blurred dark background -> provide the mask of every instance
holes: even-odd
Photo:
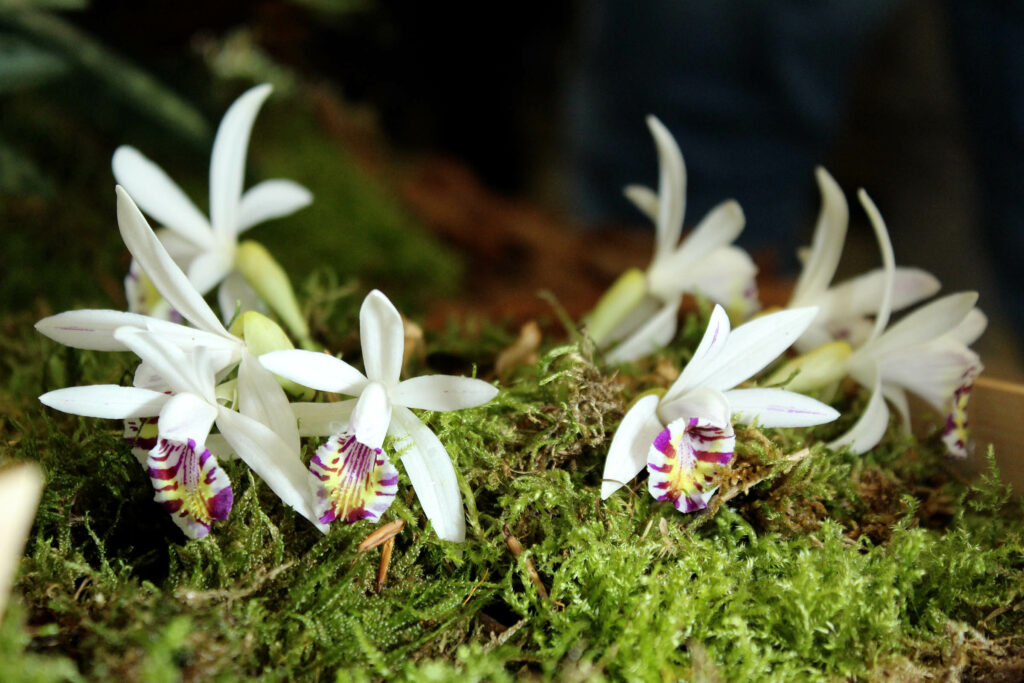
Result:
[[[536,288],[550,288],[574,314],[586,309],[622,267],[647,263],[652,230],[621,198],[624,183],[656,183],[657,163],[643,116],[656,113],[676,135],[689,167],[688,225],[723,198],[736,197],[746,210],[748,226],[740,241],[760,263],[766,292],[795,275],[795,249],[808,241],[818,207],[812,167],[825,164],[854,201],[856,188],[866,187],[890,225],[898,262],[933,270],[947,291],[976,288],[994,322],[980,350],[995,373],[1017,377],[1024,304],[1019,294],[1024,254],[1024,155],[1024,35],[1021,3],[949,3],[936,0],[768,3],[527,2],[499,10],[463,3],[440,5],[404,0],[308,0],[133,2],[51,0],[0,9],[0,225],[3,236],[1,306],[10,312],[42,306],[117,305],[125,259],[114,228],[109,158],[117,144],[132,143],[163,166],[204,207],[209,144],[220,116],[235,96],[251,83],[270,80],[276,92],[257,122],[249,154],[253,178],[288,176],[314,189],[314,206],[253,232],[281,257],[296,281],[314,275],[395,289],[399,300],[429,314],[442,301],[465,301],[476,311],[531,315]],[[852,205],[853,224],[840,274],[851,275],[878,264],[878,255],[861,210]],[[333,273],[320,273],[323,252],[332,254]]]

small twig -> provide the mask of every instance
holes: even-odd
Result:
[[[377,593],[381,593],[385,582],[394,546],[395,538],[393,534],[384,541],[382,548],[380,562],[378,570],[376,586]]]
[[[536,570],[530,557],[526,556],[522,558],[531,581],[535,586],[540,596],[544,599],[548,599],[548,593]],[[519,559],[523,554],[524,550],[522,545],[518,539],[510,533],[511,531],[507,524],[502,527],[502,534],[509,549],[515,558]]]
[[[482,577],[472,588],[467,597],[462,604],[462,606],[465,606],[473,596],[478,587],[486,580],[489,574],[489,569],[485,569],[484,575]]]
[[[372,549],[394,538],[404,527],[406,523],[404,519],[397,519],[389,523],[379,527],[367,536],[357,547],[357,551],[362,553]]]

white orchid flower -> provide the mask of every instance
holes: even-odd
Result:
[[[174,421],[157,421],[157,433],[170,442],[182,435],[181,424],[199,433],[185,436],[184,445],[192,438],[197,447],[226,441],[227,448],[213,448],[220,456],[232,452],[244,460],[281,499],[309,518],[311,505],[307,476],[299,455],[299,435],[285,395],[278,381],[258,362],[249,342],[229,333],[161,244],[128,194],[118,186],[118,222],[127,248],[150,276],[161,294],[194,328],[131,313],[108,310],[69,311],[38,321],[36,328],[51,339],[76,348],[106,351],[135,351],[142,359],[133,387],[114,387],[121,392],[89,387],[60,390],[40,397],[46,405],[77,414],[100,417],[120,411],[128,422],[126,433],[138,458],[149,458],[160,442],[141,419],[161,415],[164,403],[179,392],[200,397],[194,401],[178,400],[175,405],[193,408],[194,415],[183,415],[180,407],[173,413]],[[237,366],[238,374],[232,397],[242,415],[220,406],[216,399],[215,382]],[[216,407],[219,423],[238,426],[231,437],[223,432],[208,437],[210,406]],[[198,363],[185,378],[164,374],[174,367],[166,359],[173,356],[181,366]],[[104,395],[145,399],[142,406],[131,403],[128,398],[118,398],[119,403],[104,408]],[[185,533],[202,531],[193,525]],[[202,447],[194,457],[202,459]]]
[[[757,308],[756,267],[746,252],[732,244],[744,227],[745,219],[740,205],[731,199],[715,207],[680,244],[685,208],[686,172],[681,153],[672,135],[656,117],[649,116],[647,121],[658,151],[660,173],[658,193],[641,186],[626,187],[626,195],[655,223],[656,233],[654,256],[645,274],[635,269],[626,272],[601,300],[586,320],[590,336],[599,347],[611,349],[605,356],[611,363],[636,360],[667,344],[676,333],[678,309],[685,293],[697,292],[727,307],[736,318],[745,319]]]
[[[293,181],[280,179],[263,181],[243,193],[247,148],[255,117],[271,91],[269,83],[250,89],[238,98],[227,111],[216,133],[210,164],[210,219],[206,218],[175,182],[158,166],[133,147],[121,146],[114,153],[112,165],[116,181],[127,189],[145,212],[165,226],[159,236],[165,247],[203,296],[219,283],[218,299],[225,321],[233,316],[238,301],[244,310],[258,310],[261,298],[275,310],[298,337],[304,340],[308,335],[287,279],[262,247],[253,242],[239,243],[239,235],[256,224],[293,213],[312,202],[311,192]],[[174,307],[161,298],[149,282],[151,274],[135,261],[125,281],[130,310],[173,320]]]
[[[840,415],[836,410],[812,398],[784,390],[765,388],[734,388],[777,358],[808,326],[818,312],[815,308],[789,310],[761,316],[730,331],[729,319],[722,306],[716,305],[705,333],[693,357],[664,396],[648,395],[639,399],[626,414],[612,440],[604,470],[601,497],[605,499],[647,467],[650,473],[648,489],[657,500],[670,500],[680,512],[689,512],[704,508],[717,489],[716,476],[732,458],[735,442],[733,423],[754,423],[767,427],[803,427],[830,422]]]
[[[31,528],[39,502],[43,486],[43,477],[39,467],[34,463],[19,463],[0,469],[0,517],[3,521],[3,530],[0,534],[0,623],[3,619],[6,604],[23,551],[25,542]]]
[[[158,441],[149,453],[145,464],[156,493],[156,498],[190,539],[206,536],[213,521],[224,521],[230,511],[233,498],[230,483],[205,443],[214,423],[234,452],[275,489],[283,501],[314,522],[308,477],[296,450],[269,427],[219,403],[216,393],[216,354],[199,345],[190,354],[148,330],[126,327],[116,330],[114,337],[138,356],[159,375],[170,391],[112,385],[100,385],[56,390],[39,397],[44,404],[64,412],[107,419],[132,419],[158,417]],[[252,400],[272,399],[281,389],[271,374],[249,372],[257,363],[240,368],[238,383],[250,387],[244,394]]]
[[[885,283],[885,271],[880,268],[829,287],[837,268],[843,248],[848,225],[849,211],[846,199],[840,187],[826,170],[820,167],[815,172],[821,196],[821,208],[803,270],[796,284],[788,308],[817,306],[820,312],[808,329],[793,345],[801,352],[806,353],[833,341],[843,341],[854,347],[861,346],[874,327],[868,316],[876,313]],[[916,268],[896,267],[893,285],[892,310],[897,311],[934,295],[941,288],[938,280],[927,272]]]
[[[377,520],[391,503],[397,489],[397,472],[383,449],[385,435],[390,434],[424,511],[440,538],[461,543],[465,537],[465,520],[456,474],[448,453],[434,434],[410,409],[449,411],[484,405],[498,393],[497,388],[479,379],[443,375],[423,376],[400,381],[404,341],[402,317],[385,295],[375,289],[367,295],[360,310],[360,333],[365,375],[341,360],[326,354],[297,350],[276,351],[260,356],[260,362],[271,372],[313,389],[359,397],[335,403],[292,403],[301,435],[331,437],[317,452],[309,466],[317,481],[317,513],[319,522]]]
[[[870,219],[882,250],[883,274],[873,328],[859,348],[824,374],[834,378],[848,374],[872,393],[863,414],[848,432],[828,445],[834,448],[849,447],[854,453],[863,453],[874,447],[882,439],[889,422],[888,400],[899,412],[904,428],[909,431],[910,419],[906,391],[917,394],[937,410],[947,415],[944,436],[951,455],[966,457],[966,403],[971,386],[983,367],[977,354],[967,347],[983,333],[987,322],[984,315],[974,307],[978,294],[970,292],[947,295],[915,310],[887,329],[894,302],[898,300],[895,290],[897,275],[892,248],[884,221],[871,199],[862,189],[858,196]],[[810,387],[809,383],[798,376],[788,386]],[[788,374],[789,370],[784,366],[776,375]],[[799,359],[789,365],[797,369],[801,364]]]

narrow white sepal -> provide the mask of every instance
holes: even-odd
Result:
[[[655,437],[664,428],[656,414],[659,398],[653,394],[641,398],[632,406],[623,418],[612,440],[603,470],[601,489],[601,498],[606,499],[625,484],[633,479],[646,467],[648,454]]]
[[[150,318],[134,313],[101,309],[85,309],[65,312],[44,318],[35,324],[37,331],[62,344],[75,348],[102,351],[123,351],[127,348],[119,341],[114,338],[114,331],[121,327],[131,326],[144,329]]]
[[[847,446],[854,454],[862,454],[872,449],[882,439],[888,426],[889,418],[889,411],[882,393],[880,379],[876,371],[871,388],[871,396],[865,410],[852,428],[846,433],[827,445],[830,449],[837,450]]]
[[[273,373],[304,386],[318,390],[353,395],[358,395],[368,383],[367,378],[349,364],[337,358],[324,353],[301,350],[279,350],[264,354],[259,357],[260,363]]]
[[[754,388],[750,389],[736,389],[724,392],[733,413],[733,421],[743,424],[756,423],[761,426],[770,428],[783,427],[806,427],[830,422],[839,417],[840,413],[833,408],[817,400],[795,392],[770,388]]]
[[[649,219],[653,222],[657,222],[659,207],[659,202],[657,193],[653,190],[645,186],[637,185],[629,185],[624,188],[624,195],[629,200]]]
[[[269,427],[289,446],[299,449],[299,435],[295,418],[289,407],[289,403],[284,391],[271,372],[261,365],[257,358],[245,350],[238,368],[238,410],[244,415],[248,416]]]
[[[978,308],[972,308],[965,317],[961,323],[948,333],[951,336],[967,346],[973,344],[984,332],[987,327],[988,319],[986,315]]]
[[[387,386],[394,386],[399,382],[403,357],[405,335],[401,315],[387,297],[378,290],[373,290],[365,298],[360,311],[360,336],[366,375],[370,380],[382,382]]]
[[[214,233],[223,238],[237,235],[239,204],[242,193],[247,152],[252,127],[260,108],[272,90],[270,84],[262,84],[248,90],[232,103],[222,120],[216,135],[211,156],[210,175],[210,220]]]
[[[45,393],[38,398],[43,404],[60,411],[83,416],[111,419],[122,419],[138,417],[150,417],[158,415],[169,396],[164,393],[140,388],[115,385],[94,385],[66,388]]]
[[[158,240],[143,216],[125,189],[119,186],[115,189],[117,196],[117,216],[122,237],[128,249],[158,290],[178,312],[198,328],[224,336],[229,336],[220,321],[182,271],[173,261]]]
[[[327,525],[319,522],[313,508],[311,476],[300,458],[298,450],[290,447],[271,429],[239,413],[220,406],[216,422],[221,433],[234,451],[271,489],[285,503],[305,517],[324,533],[328,530]]]
[[[659,185],[658,190],[659,208],[656,223],[656,237],[655,260],[668,255],[674,250],[680,239],[685,211],[686,171],[682,155],[674,138],[664,125],[655,116],[651,115],[646,118],[649,129],[655,141],[659,163]]]
[[[499,389],[484,381],[471,378],[443,375],[413,377],[402,382],[389,392],[393,404],[410,408],[438,411],[449,411],[475,407],[485,404],[497,395]]]
[[[733,388],[758,372],[777,358],[805,331],[817,314],[817,307],[808,307],[781,311],[756,318],[736,328],[729,334],[723,349],[696,374],[691,381],[692,386],[705,385],[722,391]]]
[[[731,326],[727,313],[721,305],[716,305],[711,314],[708,325],[700,342],[691,359],[683,369],[679,376],[666,393],[664,399],[667,403],[689,389],[697,385],[697,379],[705,374],[705,369],[711,367],[715,359],[725,346],[731,330]]]
[[[821,207],[813,235],[810,255],[796,284],[789,305],[795,307],[817,303],[814,299],[825,292],[834,275],[842,253],[849,219],[849,209],[843,192],[831,175],[823,167],[818,167],[815,172],[821,196]]]
[[[432,524],[437,535],[444,540],[459,542],[465,541],[465,521],[462,500],[454,467],[446,450],[430,429],[424,425],[408,408],[396,407],[393,413],[390,432],[396,438],[395,451],[401,454],[401,460],[427,518]]]
[[[210,225],[207,219],[174,181],[157,165],[132,146],[119,146],[113,155],[112,167],[116,182],[124,187],[141,209],[158,222],[192,244],[193,248],[207,249],[213,244]]]
[[[879,357],[891,351],[906,348],[935,339],[957,328],[963,321],[978,299],[976,292],[962,292],[945,296],[915,310],[901,319],[873,341],[867,343],[860,351],[875,357]]]
[[[238,234],[259,223],[288,215],[310,204],[313,198],[309,190],[293,181],[282,179],[273,179],[258,183],[243,194],[238,208],[237,229]]]

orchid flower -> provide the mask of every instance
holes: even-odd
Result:
[[[299,454],[299,435],[281,384],[258,362],[251,342],[230,334],[168,254],[124,188],[117,187],[118,223],[127,248],[150,276],[163,297],[192,324],[193,328],[132,313],[108,310],[69,311],[40,320],[35,327],[50,338],[76,348],[107,351],[135,351],[143,361],[135,375],[135,387],[83,387],[53,391],[40,398],[46,405],[77,414],[129,420],[126,431],[137,457],[149,459],[161,443],[183,445],[180,457],[202,460],[214,412],[222,434],[209,436],[211,443],[224,439],[229,450],[246,462],[283,501],[314,522],[307,476]],[[217,400],[216,381],[237,366],[238,375],[231,398],[241,415],[225,408]],[[201,534],[203,523],[189,517],[179,523],[187,534]],[[163,407],[180,393],[194,398],[175,400],[168,418],[163,417]],[[158,416],[156,438],[150,424],[138,420]],[[195,471],[184,467],[182,476]],[[143,443],[151,449],[141,451]]]
[[[740,205],[730,199],[715,207],[681,243],[685,204],[686,172],[681,153],[673,137],[657,118],[649,115],[647,122],[658,150],[660,173],[658,193],[641,186],[627,186],[626,195],[655,223],[656,233],[654,256],[645,274],[636,269],[628,270],[605,295],[586,319],[590,336],[600,348],[610,349],[606,356],[611,363],[636,360],[667,344],[676,332],[678,310],[684,294],[694,291],[728,307],[737,318],[744,319],[757,308],[756,267],[746,252],[732,244],[744,227],[745,219]]]
[[[840,415],[836,410],[812,398],[784,390],[765,388],[734,388],[773,361],[802,334],[818,312],[815,308],[794,309],[761,316],[730,331],[729,319],[722,306],[716,305],[705,333],[691,360],[662,398],[652,394],[641,397],[627,412],[612,440],[604,469],[601,497],[605,499],[647,467],[649,472],[648,490],[657,500],[669,500],[683,513],[704,508],[717,489],[717,477],[731,460],[735,443],[733,423],[755,423],[767,427],[803,427],[830,422]]]
[[[7,601],[19,562],[22,556],[25,542],[33,522],[43,486],[43,476],[38,466],[34,463],[21,463],[0,469],[0,517],[3,521],[3,532],[0,536],[0,621],[2,621]]]
[[[265,250],[255,242],[238,243],[239,234],[263,221],[288,215],[310,203],[313,198],[308,190],[293,181],[278,179],[261,182],[243,194],[247,146],[256,115],[271,91],[269,83],[249,89],[231,105],[218,128],[213,147],[210,168],[210,219],[206,218],[181,189],[164,171],[133,147],[121,146],[115,152],[112,162],[115,179],[130,192],[141,208],[164,225],[159,238],[177,264],[183,268],[198,291],[204,295],[219,283],[218,299],[225,322],[233,316],[238,301],[244,310],[258,310],[261,298],[277,312],[297,337],[304,340],[309,334],[286,276]],[[150,273],[134,261],[125,282],[130,310],[174,320],[175,311],[150,282]]]
[[[842,190],[826,170],[820,167],[815,172],[821,196],[822,205],[804,267],[794,289],[788,308],[817,306],[820,312],[808,329],[793,345],[803,354],[833,341],[843,341],[855,347],[863,343],[873,327],[867,316],[875,312],[885,284],[885,272],[880,268],[829,288],[839,262],[845,240],[849,215],[848,205]],[[895,271],[893,287],[892,310],[900,310],[935,294],[941,288],[936,278],[921,269],[898,267]]]
[[[317,519],[325,524],[334,521],[377,520],[391,503],[397,489],[397,471],[383,448],[385,436],[390,434],[424,511],[440,538],[461,543],[465,537],[465,521],[456,474],[448,452],[429,428],[409,408],[448,412],[483,405],[496,396],[498,389],[479,379],[441,375],[416,377],[400,382],[403,353],[404,333],[401,316],[385,295],[375,289],[366,296],[360,311],[360,333],[365,375],[343,361],[327,354],[296,350],[275,351],[261,356],[259,361],[271,372],[313,389],[358,397],[335,403],[292,403],[302,436],[330,436],[311,461],[310,469],[316,479]]]
[[[944,439],[951,455],[966,457],[966,402],[973,382],[983,368],[979,356],[968,348],[983,332],[988,321],[974,305],[978,294],[971,292],[957,293],[938,299],[911,312],[894,325],[888,326],[894,302],[900,300],[896,291],[897,271],[887,229],[878,209],[862,189],[858,195],[875,231],[882,253],[883,273],[873,328],[860,345],[844,356],[832,356],[833,363],[820,363],[814,358],[820,349],[795,360],[780,368],[770,380],[795,375],[785,386],[807,390],[829,383],[847,374],[872,393],[862,416],[848,432],[829,444],[833,448],[849,447],[854,453],[863,453],[874,447],[882,439],[889,422],[888,399],[900,414],[903,427],[909,432],[910,418],[906,392],[915,393],[937,410],[948,415],[944,429]]]

